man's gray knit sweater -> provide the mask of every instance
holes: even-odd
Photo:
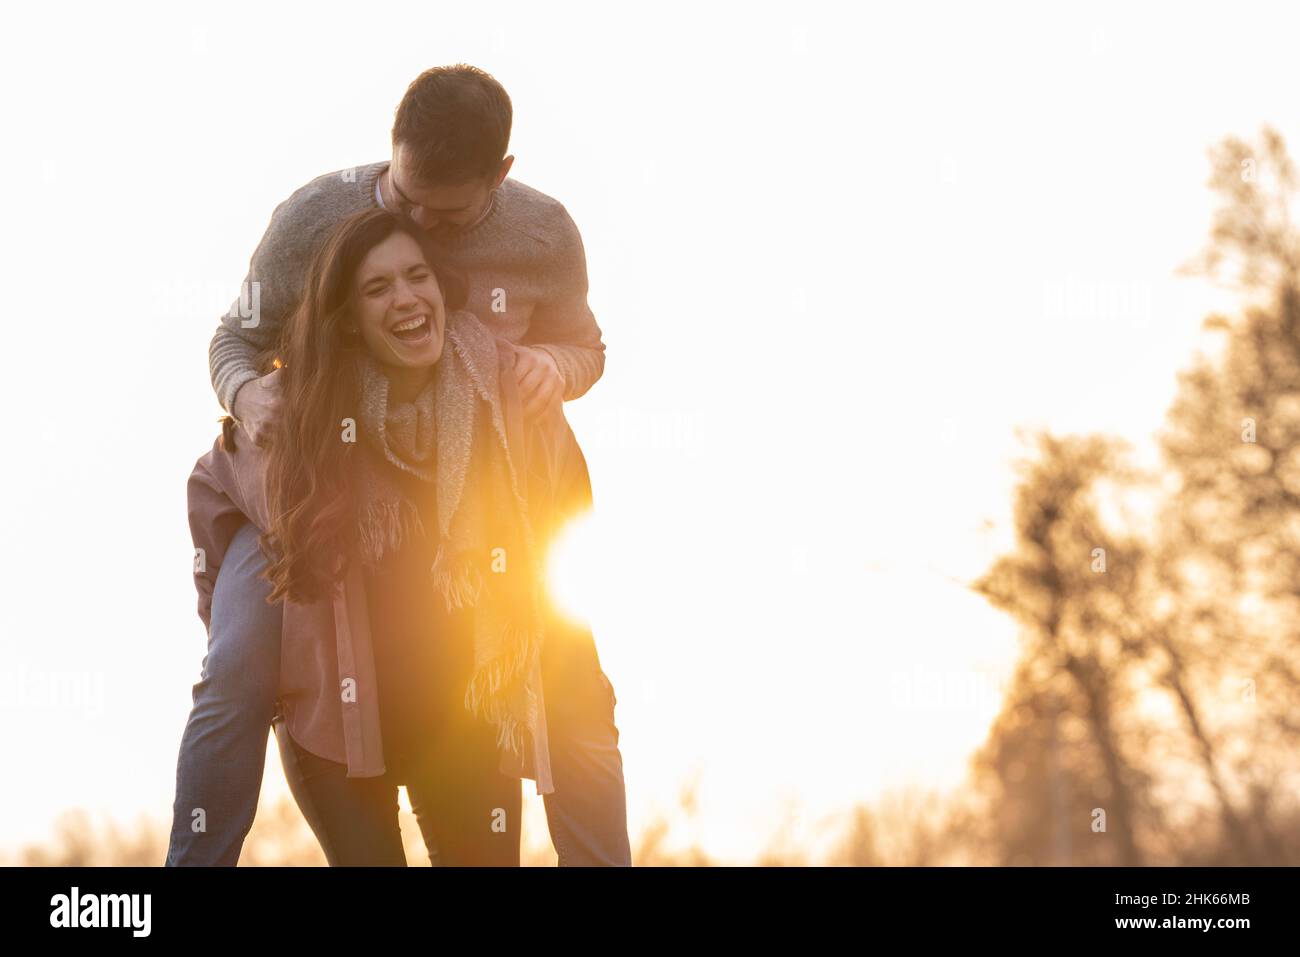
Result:
[[[605,348],[600,330],[587,303],[588,284],[584,248],[577,227],[561,203],[509,177],[493,192],[490,208],[479,222],[434,243],[444,262],[464,272],[469,282],[468,308],[496,334],[515,343],[541,346],[553,357],[566,383],[564,399],[574,399],[585,393],[603,373]],[[252,258],[241,296],[223,318],[209,346],[212,384],[223,407],[231,412],[238,388],[258,375],[255,364],[256,353],[272,344],[301,296],[310,259],[329,231],[349,214],[377,206],[376,181],[389,164],[385,161],[322,175],[296,191],[275,209],[268,227]]]

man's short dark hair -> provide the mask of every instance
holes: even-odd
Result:
[[[415,163],[411,174],[421,186],[457,185],[496,174],[507,151],[512,123],[512,104],[504,88],[488,73],[466,63],[428,69],[411,83],[398,106],[392,133],[393,146],[404,145]]]

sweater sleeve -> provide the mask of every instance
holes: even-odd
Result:
[[[584,247],[579,231],[567,211],[560,207],[559,238],[556,249],[556,260],[550,272],[555,279],[551,293],[534,308],[524,343],[545,349],[554,359],[565,381],[564,399],[568,401],[583,396],[603,374],[605,358],[602,333],[588,304],[588,279]]]
[[[291,311],[300,299],[315,236],[320,230],[319,218],[312,215],[311,191],[305,186],[277,206],[263,235],[250,260],[250,265],[238,298],[221,318],[209,347],[210,376],[214,390],[223,408],[232,415],[235,396],[241,386],[259,376],[256,364],[257,354],[275,342]]]

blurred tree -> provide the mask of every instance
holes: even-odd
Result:
[[[987,853],[1005,863],[1102,862],[1079,830],[1079,800],[1085,796],[1107,810],[1113,863],[1294,863],[1300,768],[1300,503],[1300,238],[1290,216],[1298,180],[1281,137],[1266,128],[1254,145],[1229,137],[1211,150],[1211,185],[1219,198],[1208,246],[1188,269],[1228,281],[1244,301],[1240,316],[1211,315],[1205,326],[1222,336],[1217,352],[1198,356],[1182,376],[1161,437],[1162,474],[1144,477],[1126,466],[1122,446],[1104,437],[1062,438],[1039,434],[1032,459],[1023,463],[1014,506],[1016,543],[973,587],[1018,620],[1025,645],[1015,682],[973,769],[987,812]],[[1135,491],[1149,496],[1150,523],[1124,515],[1123,501]]]
[[[1174,627],[1164,641],[1170,662],[1170,684],[1177,689],[1206,774],[1218,796],[1224,828],[1253,862],[1273,858],[1279,845],[1271,819],[1281,798],[1296,794],[1300,691],[1300,469],[1300,311],[1300,237],[1290,216],[1296,193],[1296,173],[1281,136],[1266,127],[1253,145],[1229,136],[1211,151],[1211,186],[1220,198],[1207,250],[1188,268],[1226,281],[1241,293],[1245,305],[1238,316],[1213,315],[1204,324],[1222,337],[1215,355],[1200,355],[1181,379],[1161,440],[1162,453],[1176,481],[1163,513],[1161,550]],[[1213,709],[1197,709],[1197,696],[1216,702]]]
[[[1111,864],[1142,865],[1136,822],[1148,777],[1125,749],[1134,691],[1131,671],[1143,648],[1126,613],[1133,604],[1143,543],[1104,526],[1098,515],[1096,487],[1100,480],[1135,481],[1135,475],[1123,462],[1123,446],[1102,437],[1060,438],[1040,432],[1034,456],[1022,462],[1014,509],[1016,549],[998,560],[974,587],[993,604],[1011,614],[1021,626],[1024,662],[983,759],[984,769],[993,771],[1003,790],[1003,808],[1020,805],[1019,826],[1036,836],[1027,847],[1018,835],[1007,848],[1024,863],[1061,863],[1062,848],[1109,846]],[[1072,837],[1081,833],[1106,836],[1090,845]],[[1096,810],[1104,811],[1104,832],[1092,827]],[[1083,853],[1082,858],[1100,864],[1095,854]]]

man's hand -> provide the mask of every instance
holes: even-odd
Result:
[[[553,358],[546,350],[528,346],[517,346],[514,369],[518,383],[525,416],[532,418],[539,417],[561,405],[565,387],[565,381]]]
[[[279,369],[265,376],[247,382],[239,388],[235,396],[233,414],[236,421],[258,446],[264,446],[269,439],[272,425],[279,414],[280,404]]]

